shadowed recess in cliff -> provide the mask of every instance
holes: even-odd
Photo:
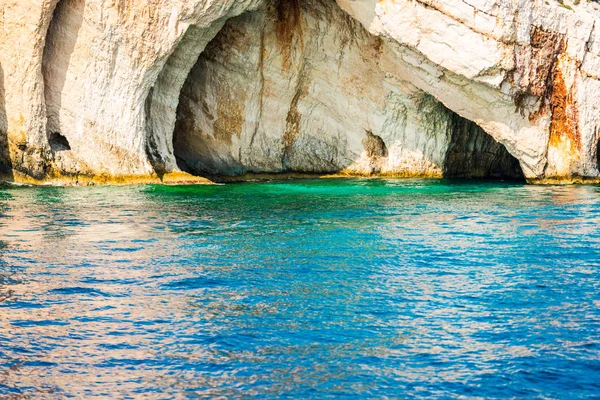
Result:
[[[232,145],[242,134],[245,125],[251,125],[253,121],[244,105],[255,89],[255,84],[262,85],[263,54],[264,36],[261,29],[251,29],[258,24],[264,24],[264,14],[260,12],[250,12],[229,20],[218,34],[206,47],[189,74],[181,90],[173,139],[174,153],[179,169],[197,175],[238,175],[245,172],[245,168],[232,157],[230,150]],[[251,80],[243,84],[246,74],[251,74]]]
[[[164,64],[146,100],[146,115],[147,121],[146,132],[146,153],[156,173],[160,176],[178,169],[173,147],[173,138],[176,122],[177,109],[182,88],[190,72],[207,45],[217,34],[222,28],[228,17],[224,17],[213,23],[210,27],[202,28],[194,25],[190,26],[181,40]]]
[[[444,165],[444,176],[450,178],[473,178],[496,179],[525,180],[524,175],[518,160],[509,153],[503,145],[497,142],[488,134],[476,124],[459,116],[448,109],[451,116],[448,126],[450,140],[450,144]]]
[[[10,156],[7,132],[8,129],[7,124],[7,120],[5,106],[4,72],[1,63],[0,66],[0,179],[8,180],[12,180],[12,164]]]
[[[47,121],[47,136],[53,150],[57,147],[52,144],[54,138],[63,138],[63,142],[68,142],[61,127],[61,110],[63,102],[63,90],[71,62],[71,58],[76,46],[79,33],[83,23],[86,0],[60,0],[56,7],[47,33],[43,57],[42,70],[44,78]]]

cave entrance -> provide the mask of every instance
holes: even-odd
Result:
[[[303,66],[307,58],[313,63],[320,62],[323,56],[304,53],[311,49],[304,41],[309,35],[311,27],[319,27],[325,11],[298,17],[297,0],[283,0],[275,3],[278,7],[243,14],[228,21],[206,46],[178,93],[175,129],[172,137],[173,155],[179,169],[198,176],[238,176],[246,172],[267,173],[309,171],[315,173],[327,173],[343,171],[342,164],[351,165],[360,150],[347,157],[336,145],[343,146],[358,136],[320,148],[323,139],[318,137],[311,143],[309,135],[299,140],[306,140],[297,165],[287,168],[288,143],[299,139],[299,122],[298,98],[307,95],[306,71]],[[446,178],[525,180],[519,161],[475,123],[461,117],[427,94],[437,106],[434,118],[441,123],[435,124],[434,144],[425,143],[426,139],[413,137],[432,124],[426,122],[402,136],[395,133],[389,135],[409,149],[398,158],[424,153],[423,158],[441,167],[443,174]],[[372,40],[368,33],[357,30],[349,43],[341,40],[339,49],[331,49],[334,54],[358,54],[362,60],[377,57],[382,42]],[[278,112],[282,107],[273,101],[277,90],[294,95],[283,98],[290,103],[287,115]],[[314,10],[338,11],[336,2],[314,0]],[[315,124],[329,128],[343,126],[346,132],[355,132],[343,121],[337,125]],[[264,133],[262,124],[267,118],[274,129]],[[247,151],[251,147],[260,148],[264,155]],[[338,86],[332,85],[331,92],[342,93]],[[331,77],[340,77],[339,59],[337,70]],[[389,118],[402,118],[403,114],[398,117],[390,111]],[[283,132],[282,137],[275,137],[274,132]],[[381,151],[382,158],[388,157],[388,152]],[[318,112],[333,112],[325,107]],[[342,24],[350,32],[355,32],[346,24]],[[351,98],[361,98],[354,94],[346,94]],[[282,142],[284,158],[280,160]],[[307,68],[319,68],[314,63]],[[330,131],[315,131],[324,135]],[[324,170],[310,170],[316,166]],[[318,23],[309,24],[309,18]],[[304,17],[304,25],[298,23]]]
[[[206,46],[188,75],[179,95],[176,122],[173,137],[173,149],[178,168],[192,175],[210,177],[236,176],[244,174],[249,169],[240,162],[241,154],[253,143],[241,140],[244,132],[257,129],[261,117],[262,107],[252,100],[261,98],[264,81],[263,71],[265,10],[244,13],[228,20],[223,27]],[[245,108],[248,102],[257,106],[255,110]]]
[[[177,108],[179,107],[182,89],[191,71],[206,47],[222,29],[226,19],[222,19],[214,22],[210,27],[204,28],[194,25],[190,26],[166,61],[156,79],[154,85],[150,88],[146,101],[146,115],[147,119],[146,134],[146,154],[156,173],[160,176],[180,169],[176,160],[173,144],[173,138],[176,125]]]
[[[67,138],[58,132],[52,132],[48,135],[48,139],[50,147],[54,152],[67,151],[71,150],[71,148]]]
[[[5,108],[4,72],[1,63],[0,65],[0,180],[12,180],[12,164],[10,154],[8,139],[8,126]]]
[[[496,141],[475,123],[464,118],[449,110],[450,116],[448,126],[448,134],[450,141],[444,164],[444,177],[464,179],[496,179],[518,181],[525,182],[525,177],[519,162],[504,146]]]

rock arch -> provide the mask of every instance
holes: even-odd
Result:
[[[441,105],[479,126],[518,159],[529,181],[599,177],[596,156],[600,79],[600,35],[597,4],[582,2],[570,10],[556,4],[526,0],[515,5],[497,0],[475,5],[466,2],[394,0],[311,0],[295,1],[253,0],[105,1],[63,0],[54,13],[58,0],[18,1],[1,0],[0,64],[4,72],[7,146],[13,169],[42,180],[50,169],[100,176],[153,176],[177,169],[177,146],[172,147],[171,135],[180,96],[180,90],[203,46],[229,18],[272,4],[312,7],[318,18],[298,18],[300,7],[278,8],[279,35],[256,37],[260,57],[252,62],[262,65],[244,102],[220,102],[223,110],[234,104],[220,128],[232,125],[228,155],[244,170],[338,170],[436,176],[442,174],[450,136],[433,132],[440,127],[445,133],[452,120],[441,118],[436,108]],[[49,152],[48,133],[64,135],[78,163],[59,164],[59,157]],[[370,138],[383,142],[388,152],[366,152]],[[360,60],[373,65],[359,74],[348,69]],[[297,31],[297,26],[311,30],[321,42]],[[290,39],[302,41],[288,47]]]
[[[245,173],[341,173],[367,175],[479,177],[523,178],[519,162],[475,124],[460,117],[411,83],[410,78],[398,79],[398,73],[391,74],[387,64],[390,51],[380,38],[372,35],[350,18],[331,0],[305,0],[301,2],[289,1],[271,2],[258,11],[229,20],[207,47],[190,73],[182,90],[174,139],[174,151],[180,166],[194,174],[207,175],[237,175]],[[373,143],[385,150],[373,151]]]
[[[591,93],[598,90],[598,75],[600,48],[597,5],[577,2],[577,7],[568,8],[549,2],[507,3],[495,0],[484,5],[425,0],[416,2],[407,0],[367,0],[358,4],[351,0],[336,0],[339,5],[371,32],[384,38],[390,46],[389,69],[401,75],[409,73],[415,86],[429,93],[459,115],[478,124],[520,161],[526,177],[535,182],[568,180],[574,177],[597,178],[598,171],[589,167],[591,129],[599,105]],[[571,120],[560,120],[566,114]],[[561,127],[554,131],[550,125]]]

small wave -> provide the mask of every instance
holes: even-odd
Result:
[[[0,181],[0,188],[9,188],[28,187],[33,187],[33,185],[24,183],[12,182],[4,180]]]
[[[226,281],[222,279],[218,279],[206,277],[194,277],[170,282],[162,286],[166,289],[173,290],[189,290],[205,288],[221,286],[227,285]]]
[[[96,289],[83,287],[67,287],[61,288],[53,289],[49,291],[51,293],[65,295],[87,295],[91,296],[110,297],[111,295]]]

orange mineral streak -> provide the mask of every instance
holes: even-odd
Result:
[[[576,85],[567,83],[577,78],[567,75],[573,61],[566,54],[567,38],[563,35],[546,31],[540,28],[532,27],[531,36],[531,56],[525,60],[530,64],[525,69],[517,67],[521,79],[518,83],[523,91],[542,99],[542,105],[538,111],[530,114],[529,119],[532,124],[537,123],[540,117],[550,116],[551,121],[549,129],[548,154],[553,161],[553,167],[549,172],[552,178],[563,178],[571,174],[571,167],[579,161],[582,148],[581,136],[579,126],[578,104],[574,92]]]
[[[555,71],[550,103],[552,114],[552,120],[550,130],[549,146],[553,147],[557,147],[566,141],[570,144],[570,150],[571,156],[577,156],[582,146],[578,123],[579,119],[578,110],[575,97],[571,91],[566,86],[563,74],[559,68]]]

